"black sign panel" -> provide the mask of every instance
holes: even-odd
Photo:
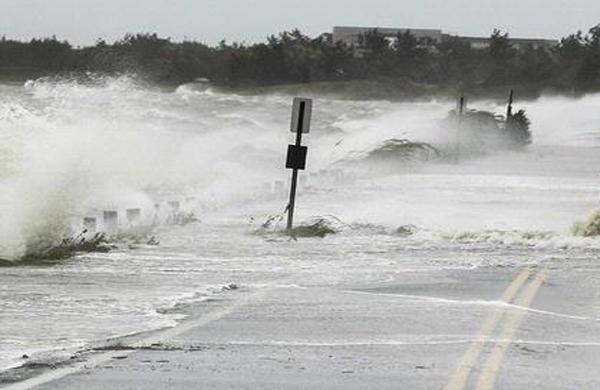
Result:
[[[304,170],[306,165],[307,149],[309,149],[305,146],[288,145],[288,149],[286,165],[286,168],[293,169]]]

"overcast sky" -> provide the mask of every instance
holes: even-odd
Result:
[[[329,31],[335,25],[425,28],[439,28],[450,33],[462,35],[487,36],[495,26],[508,30],[513,37],[558,38],[581,29],[586,30],[600,22],[600,0],[343,0],[110,0],[0,0],[0,34],[9,38],[28,39],[35,37],[56,35],[59,39],[66,39],[77,45],[92,44],[100,37],[112,42],[129,32],[153,32],[177,40],[188,38],[215,45],[220,40],[252,42],[263,41],[267,35],[287,29],[298,28],[312,36]]]

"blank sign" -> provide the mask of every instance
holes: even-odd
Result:
[[[312,114],[312,99],[298,98],[294,98],[293,103],[292,115],[291,128],[291,132],[296,133],[301,131],[301,133],[309,133],[310,129],[310,125]]]

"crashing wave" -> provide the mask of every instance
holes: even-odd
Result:
[[[56,245],[50,245],[42,249],[27,252],[26,254],[17,260],[4,260],[0,259],[0,266],[7,266],[24,264],[53,262],[66,259],[71,257],[78,253],[107,252],[114,248],[106,234],[102,233],[97,233],[88,237],[87,231],[83,231],[80,235],[70,238],[66,238]]]
[[[414,235],[419,229],[417,226],[413,225],[402,225],[395,230],[395,234],[402,237],[409,237]]]
[[[572,228],[572,233],[578,236],[589,237],[595,237],[600,236],[600,210],[595,210],[586,222],[579,221],[574,224]]]
[[[214,94],[213,90],[211,89],[211,85],[209,80],[205,78],[198,78],[195,82],[183,84],[177,87],[174,93],[184,98],[189,98],[200,95],[210,95]]]
[[[444,234],[441,236],[451,242],[467,244],[486,243],[491,243],[507,245],[535,245],[541,242],[548,241],[557,237],[556,233],[547,231],[521,231],[515,230],[511,231],[497,230],[485,230],[481,231],[466,231],[448,234]]]
[[[50,92],[61,93],[81,87],[88,88],[106,88],[110,90],[121,91],[128,91],[140,87],[149,87],[150,85],[134,73],[120,73],[112,76],[108,76],[104,74],[92,72],[71,72],[41,77],[33,80],[28,80],[24,83],[23,87],[25,94],[34,94],[41,91]]]

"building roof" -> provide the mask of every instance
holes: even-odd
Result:
[[[399,33],[403,33],[408,31],[417,38],[432,38],[438,41],[453,36],[449,34],[445,34],[441,29],[424,29],[402,28],[376,27],[339,26],[338,26],[333,27],[333,41],[355,41],[359,35],[376,30],[380,34],[388,36],[394,36]],[[555,46],[559,44],[559,40],[532,38],[509,38],[510,44],[522,46],[524,45],[543,46]],[[456,38],[472,43],[485,44],[490,43],[491,37],[480,37],[456,36]]]

